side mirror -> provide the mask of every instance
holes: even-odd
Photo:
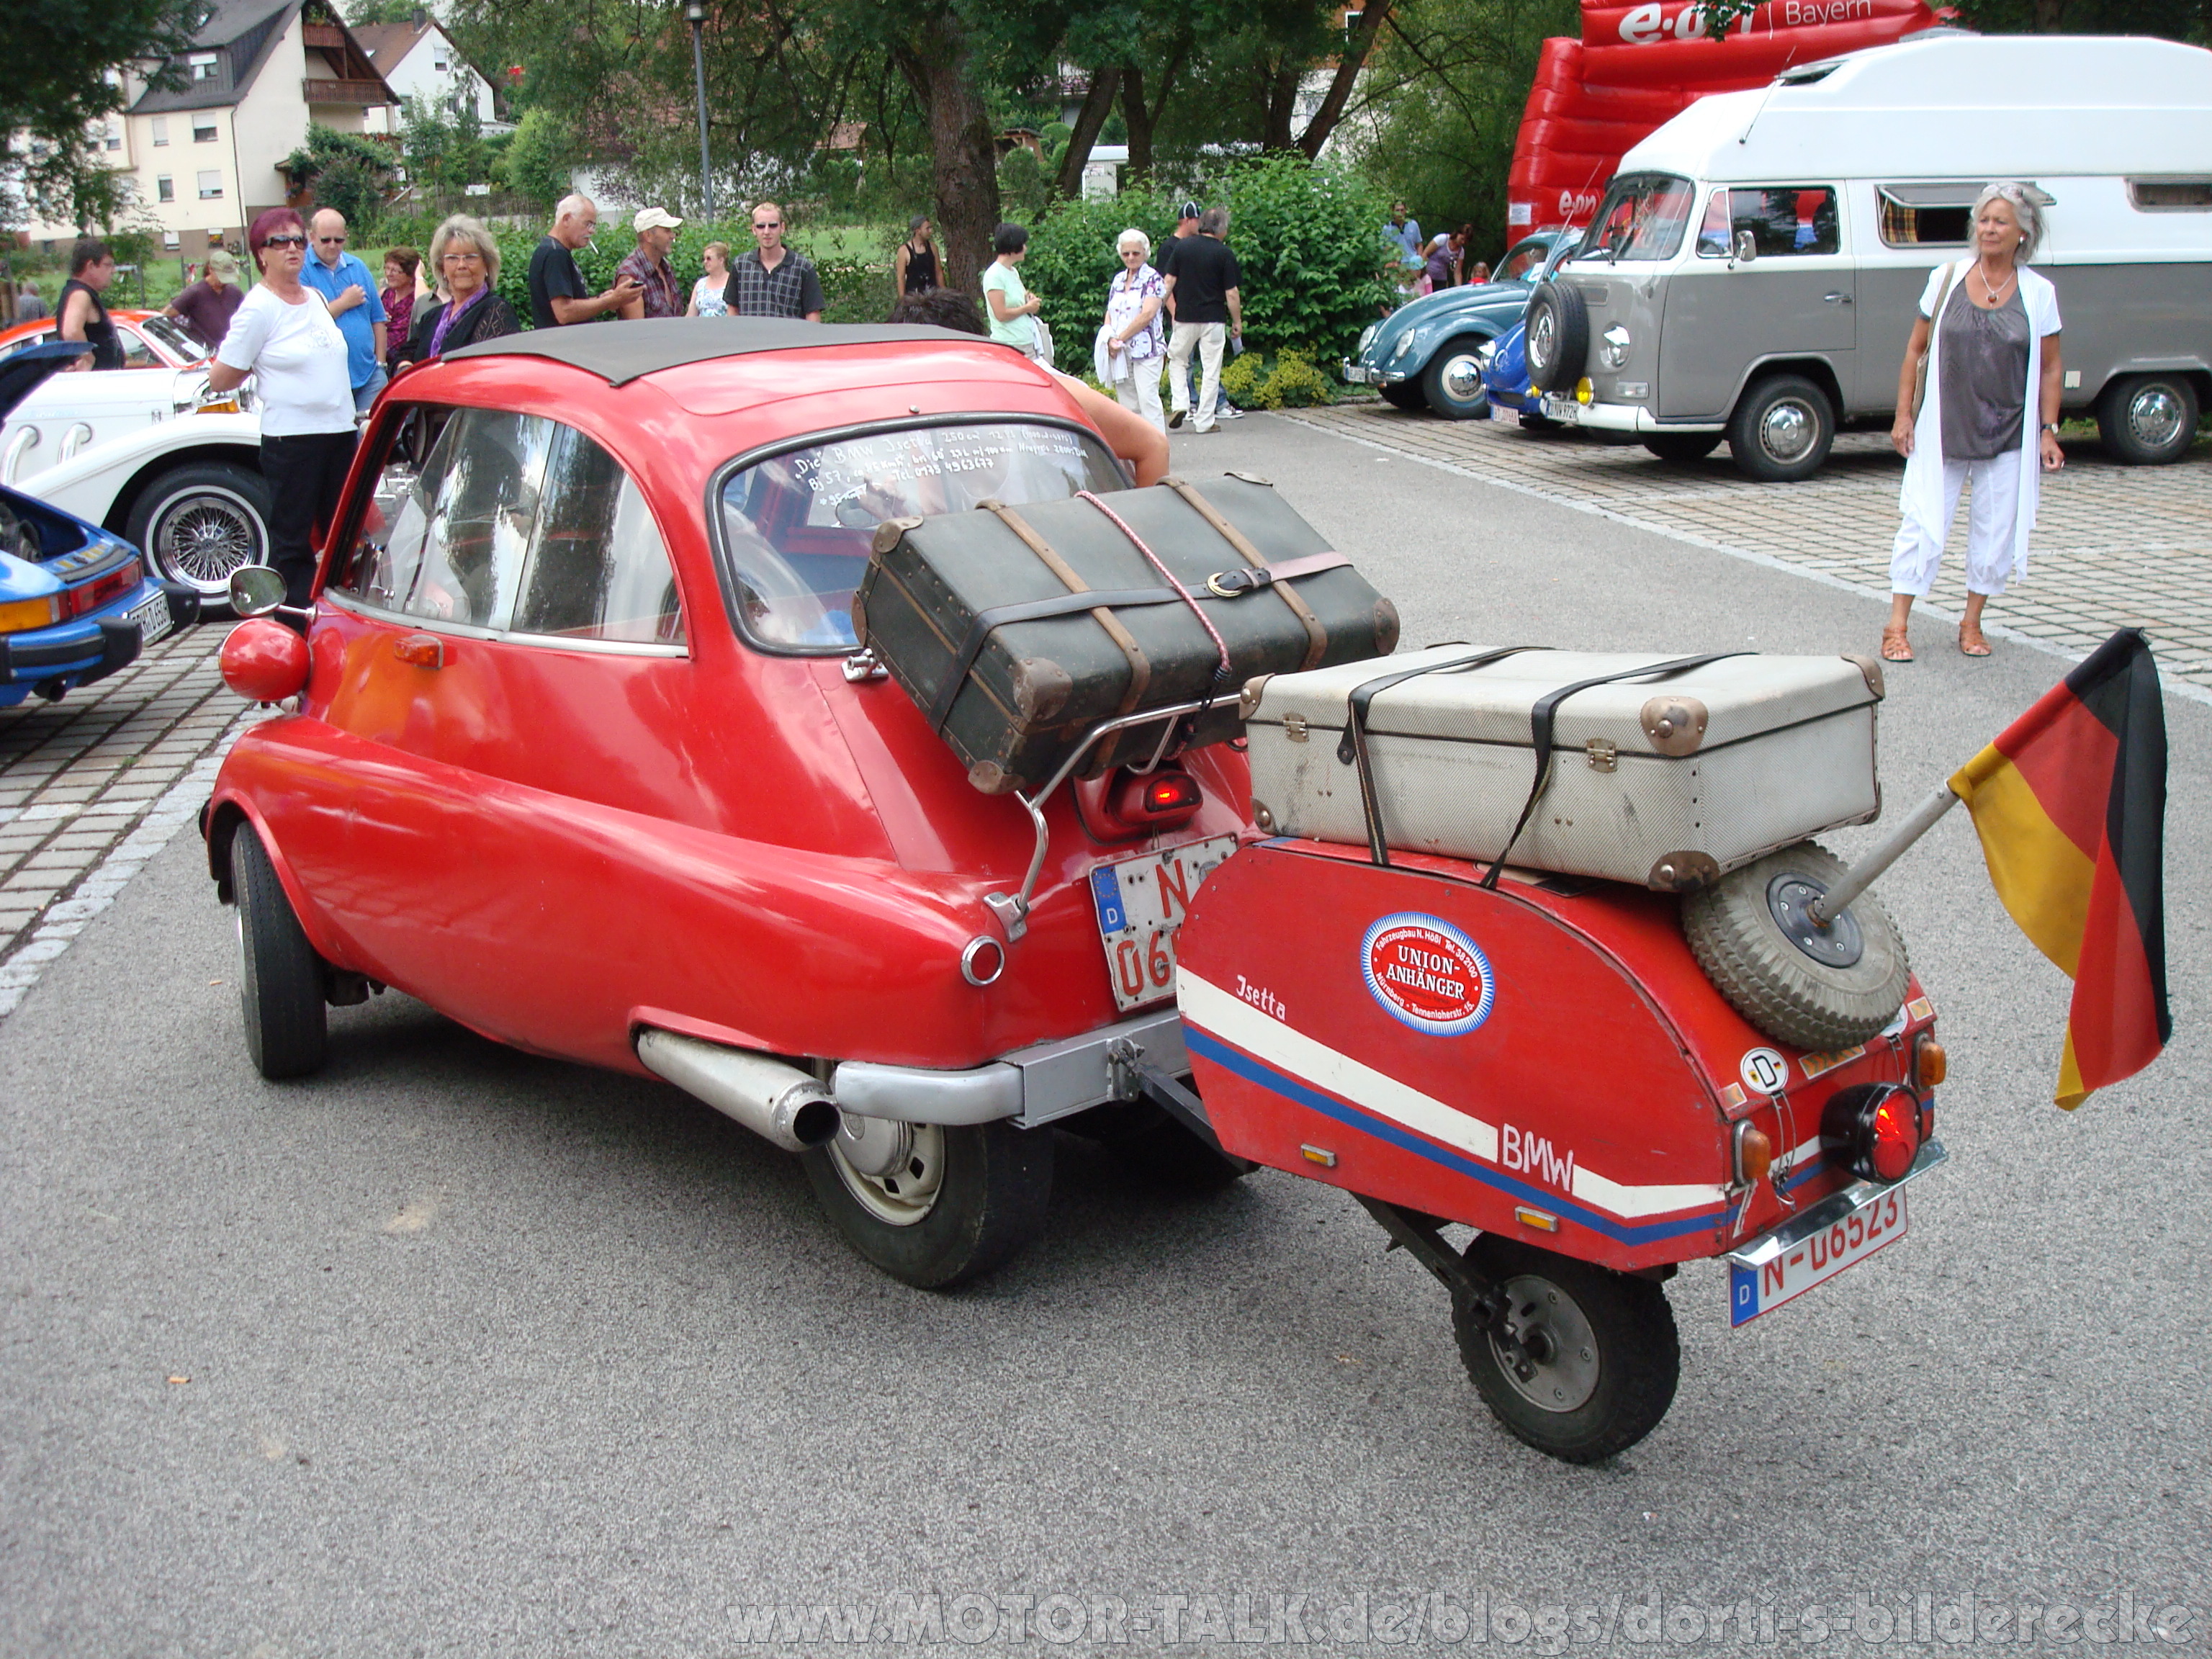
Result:
[[[231,573],[228,586],[228,601],[235,615],[241,619],[269,615],[284,606],[289,593],[285,576],[266,565],[243,566]]]
[[[1755,235],[1750,229],[1739,229],[1734,234],[1734,258],[1740,264],[1749,264],[1755,261],[1758,256]]]

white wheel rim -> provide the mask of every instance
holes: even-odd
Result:
[[[865,1175],[853,1166],[834,1139],[826,1149],[838,1176],[850,1194],[872,1217],[892,1227],[917,1225],[931,1213],[941,1188],[945,1165],[945,1137],[939,1125],[913,1125],[912,1147],[902,1169],[882,1176]]]

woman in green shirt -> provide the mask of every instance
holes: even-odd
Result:
[[[1015,269],[1025,256],[1028,234],[1024,227],[1002,222],[994,235],[994,259],[983,273],[981,283],[988,314],[990,338],[1017,348],[1032,358],[1038,356],[1038,337],[1033,317],[1042,310],[1042,301],[1026,290]]]

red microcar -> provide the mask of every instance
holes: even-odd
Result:
[[[248,1047],[266,1076],[302,1075],[323,1058],[326,1008],[394,986],[492,1038],[532,1052],[669,1079],[804,1157],[828,1214],[862,1255],[910,1283],[945,1285],[998,1262],[1036,1231],[1051,1182],[1052,1136],[1028,1131],[1130,1096],[1128,1060],[1188,1076],[1171,975],[1184,900],[1249,830],[1243,757],[1218,744],[1137,779],[1122,768],[1054,793],[1039,828],[1018,798],[982,796],[912,702],[856,647],[850,605],[880,520],[1127,489],[1124,471],[1056,380],[1006,348],[939,330],[695,319],[547,330],[466,349],[404,375],[379,403],[332,532],[310,617],[246,623],[225,648],[233,687],[294,710],[253,727],[228,757],[205,821],[213,875],[240,909]],[[1141,1103],[1088,1119],[1206,1173],[1237,1170]],[[1091,877],[1103,866],[1127,873],[1105,923]]]

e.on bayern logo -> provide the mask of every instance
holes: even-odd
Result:
[[[1361,968],[1368,988],[1380,1006],[1399,1021],[1426,1034],[1445,1036],[1464,1034],[1480,1027],[1492,1012],[1495,983],[1485,954],[1465,933],[1439,918],[1418,913],[1401,913],[1380,918],[1366,931],[1361,944]]]

